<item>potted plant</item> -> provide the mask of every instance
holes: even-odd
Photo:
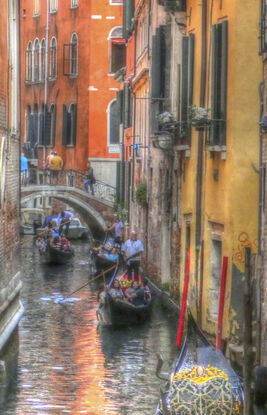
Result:
[[[203,107],[199,107],[195,105],[193,105],[190,109],[190,117],[192,126],[196,128],[197,130],[201,130],[210,126],[211,122],[211,118],[210,120],[209,115],[210,108],[207,109]]]
[[[175,127],[175,123],[176,124],[172,113],[165,111],[164,112],[157,114],[156,118],[158,123],[159,129],[160,131],[164,130],[165,131],[174,131]]]
[[[136,188],[135,197],[137,204],[143,208],[145,208],[147,205],[147,185],[145,181],[141,181]]]

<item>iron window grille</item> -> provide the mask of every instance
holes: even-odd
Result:
[[[66,76],[74,77],[78,76],[78,40],[76,40],[69,44],[64,44],[63,53],[63,75]]]

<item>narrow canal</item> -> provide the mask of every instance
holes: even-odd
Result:
[[[142,326],[122,329],[99,328],[96,318],[96,301],[97,285],[85,287],[70,298],[63,304],[58,304],[55,300],[70,293],[87,282],[89,274],[88,251],[88,244],[80,242],[75,245],[76,253],[73,265],[54,267],[42,264],[37,250],[31,243],[22,247],[21,253],[23,272],[23,281],[22,300],[25,310],[19,329],[19,350],[16,374],[12,387],[1,413],[7,415],[63,414],[118,415],[154,415],[161,382],[155,376],[156,354],[160,352],[167,362],[171,362],[175,354],[175,336],[176,322],[163,311],[158,301],[155,303],[151,320]]]

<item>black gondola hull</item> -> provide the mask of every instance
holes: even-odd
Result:
[[[146,321],[149,317],[151,312],[152,307],[152,303],[150,301],[148,304],[140,306],[136,306],[126,301],[118,299],[113,299],[111,296],[107,295],[106,299],[104,304],[99,307],[98,312],[99,319],[102,323],[106,325],[119,326],[126,326],[130,325],[141,324]]]
[[[45,263],[63,265],[71,261],[74,255],[74,250],[72,247],[70,250],[66,251],[61,250],[48,245],[45,253],[42,255],[44,259]]]

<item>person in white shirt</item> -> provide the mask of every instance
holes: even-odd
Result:
[[[137,239],[137,235],[135,231],[131,231],[130,235],[130,239],[129,239],[123,244],[122,249],[123,256],[126,263],[127,269],[128,279],[132,279],[131,278],[133,272],[135,280],[138,280],[139,268],[140,264],[140,260],[143,259],[144,248],[143,243],[139,240]]]

